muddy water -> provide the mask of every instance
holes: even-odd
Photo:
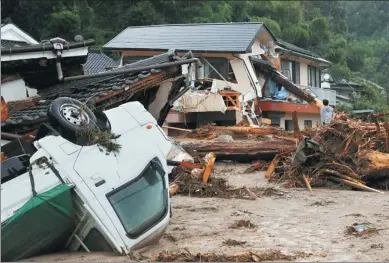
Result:
[[[286,254],[292,254],[300,252],[313,253],[310,257],[296,259],[301,261],[389,261],[389,193],[382,195],[378,194],[343,190],[315,189],[313,194],[304,189],[281,189],[285,194],[264,197],[253,200],[223,199],[215,198],[201,198],[177,196],[173,196],[173,217],[165,235],[158,244],[136,252],[146,256],[151,256],[164,251],[188,251],[193,254],[210,252],[232,254],[249,251],[258,252],[273,250],[278,250]],[[239,187],[243,186],[252,187],[280,187],[266,182],[262,172],[247,174],[242,173],[248,165],[217,164],[213,176],[223,177],[228,179],[229,184]],[[84,253],[80,254],[62,254],[48,255],[30,259],[36,261],[83,261],[108,262],[131,261],[126,257],[119,257],[111,254],[101,253]],[[381,229],[378,234],[358,237],[345,234],[346,227],[356,223],[370,222]],[[230,228],[239,220],[249,220],[255,227],[244,227]],[[241,245],[229,245],[229,239],[237,241]]]

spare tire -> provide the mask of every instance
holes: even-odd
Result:
[[[85,132],[89,129],[97,129],[97,122],[95,114],[86,106],[78,100],[66,97],[61,97],[54,100],[48,109],[48,116],[50,123],[54,128],[58,130],[63,137],[71,141],[75,142],[77,138],[77,134],[80,133]]]

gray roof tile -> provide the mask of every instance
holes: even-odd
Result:
[[[29,46],[29,43],[21,41],[7,40],[5,40],[1,39],[1,48],[11,48],[18,47]]]
[[[218,23],[210,24],[206,23],[200,24],[184,24],[160,25],[128,27],[104,46],[107,49],[121,49],[144,50],[164,50],[175,49],[179,51],[202,51],[225,52],[246,52],[261,29],[265,29],[275,38],[263,23],[243,23]]]
[[[94,74],[106,71],[108,69],[117,67],[120,65],[120,61],[116,61],[104,54],[100,52],[97,53],[93,52],[89,52],[88,55],[86,63],[83,66],[84,70],[84,74],[88,75],[90,74]]]
[[[318,58],[320,58],[321,57],[317,54],[309,50],[304,49],[292,44],[287,42],[280,39],[278,39],[276,43],[280,46],[288,50],[296,52],[313,57]]]

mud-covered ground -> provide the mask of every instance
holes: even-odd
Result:
[[[229,184],[238,187],[246,186],[252,188],[258,187],[273,188],[272,194],[260,197],[254,200],[191,197],[178,195],[173,197],[173,217],[165,235],[158,244],[141,250],[135,253],[148,257],[164,252],[182,252],[193,255],[211,253],[232,255],[250,251],[257,253],[276,251],[286,255],[297,255],[290,260],[298,261],[389,261],[389,193],[382,194],[342,190],[316,189],[311,193],[305,189],[285,189],[278,185],[268,183],[264,178],[264,172],[242,173],[249,165],[218,163],[212,176],[227,178]],[[59,254],[42,256],[28,260],[30,261],[85,261],[108,262],[131,261],[129,257],[121,257],[104,253],[90,253],[74,254],[63,253]],[[360,236],[350,235],[345,229],[355,223],[371,223],[377,227],[378,231]]]

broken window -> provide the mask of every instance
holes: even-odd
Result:
[[[168,210],[168,193],[164,179],[164,171],[158,158],[154,158],[137,178],[107,194],[107,197],[113,208],[120,220],[129,238],[137,238],[164,218]]]
[[[94,229],[91,229],[86,237],[83,241],[83,242],[88,249],[92,252],[112,252],[113,250],[109,244],[104,237],[97,229],[93,228]],[[87,252],[83,246],[80,246],[79,251],[83,251]]]
[[[296,84],[300,84],[300,63],[298,62],[286,60],[281,60],[281,70],[284,75],[291,80]]]
[[[232,73],[232,69],[230,68],[228,59],[224,58],[206,58],[205,57],[206,61],[203,58],[202,64],[203,62],[204,68],[204,76],[205,78],[209,78],[223,80],[223,78],[227,80],[229,79],[229,74],[227,74],[231,71]],[[209,63],[213,66],[211,66],[206,62],[207,60]]]

